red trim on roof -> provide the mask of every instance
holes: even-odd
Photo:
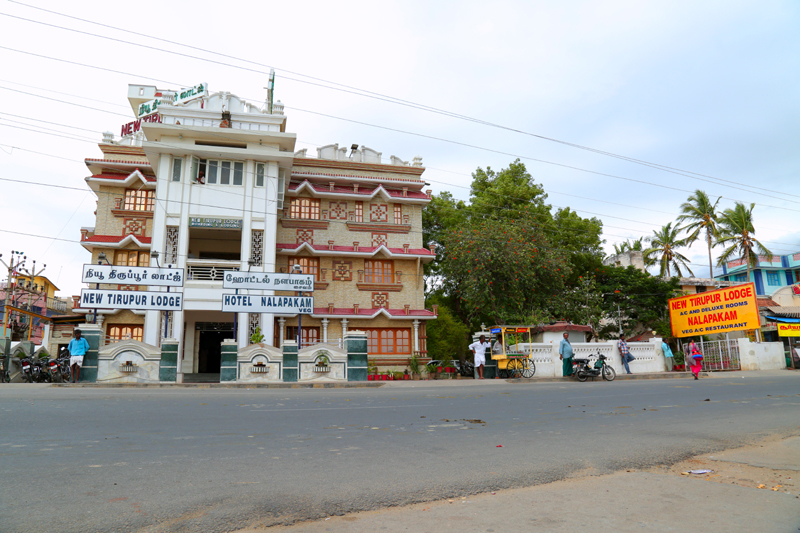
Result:
[[[132,173],[124,174],[107,174],[103,173],[90,176],[90,179],[106,179],[118,181],[123,181],[127,179]],[[142,174],[148,182],[155,182],[156,178],[153,176],[145,175],[143,172]]]
[[[356,313],[352,307],[348,308],[334,308],[332,312],[326,307],[319,308],[315,307],[313,315],[326,315],[331,316],[335,315],[339,316],[343,315],[350,316],[362,316],[371,317],[382,310],[386,312],[391,316],[398,317],[408,316],[408,317],[431,316],[437,316],[431,311],[426,309],[418,310],[409,310],[409,314],[406,315],[405,309],[390,309],[386,308],[372,309],[359,309]],[[352,328],[357,330],[357,327]]]
[[[362,187],[356,192],[352,186],[335,185],[332,191],[329,184],[314,183],[304,180],[302,182],[292,181],[289,186],[289,192],[295,192],[305,183],[312,188],[315,192],[335,194],[346,194],[364,196],[372,196],[380,188],[382,188],[390,197],[396,198],[422,199],[426,200],[430,199],[426,194],[420,191],[408,191],[406,196],[403,196],[403,191],[395,189],[387,189],[383,187],[365,188]]]
[[[81,241],[83,243],[90,243],[94,242],[99,243],[115,243],[120,242],[128,237],[132,237],[139,241],[140,243],[145,244],[151,244],[151,237],[138,236],[134,235],[113,236],[107,235],[94,235]]]
[[[314,172],[292,171],[292,172],[292,176],[325,177],[323,178],[334,177],[338,177],[352,179],[359,179],[376,181],[385,180],[400,181],[420,184],[422,179],[397,178],[386,176],[377,177],[371,176],[364,176],[344,174],[334,173]],[[302,166],[302,162],[300,163],[294,163],[298,166]],[[395,168],[409,168],[407,167],[401,167],[395,166]]]
[[[571,324],[564,322],[557,322],[556,324],[533,327],[533,333],[544,332],[560,332],[564,331],[585,332],[592,332],[593,330],[591,326],[587,325],[581,325]]]
[[[151,167],[151,164],[147,161],[131,161],[117,160],[105,159],[85,158],[85,162],[102,163],[127,164],[133,166],[142,166]]]
[[[342,252],[365,253],[374,253],[379,247],[358,246],[360,248],[356,251],[354,246],[333,246],[332,250],[327,245],[305,244],[316,251],[333,251]],[[402,248],[385,248],[393,254],[402,255],[435,255],[430,250],[423,248],[410,248],[407,252]],[[299,244],[283,243],[277,243],[276,246],[278,249],[289,250],[295,250],[304,245],[304,243]]]

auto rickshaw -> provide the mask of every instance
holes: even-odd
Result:
[[[496,339],[492,346],[492,360],[497,361],[498,372],[497,377],[502,378],[531,378],[535,373],[535,364],[531,354],[531,344],[533,326],[495,326],[490,329],[492,336]]]

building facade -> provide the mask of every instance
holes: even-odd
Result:
[[[758,296],[768,296],[776,300],[781,300],[779,305],[799,305],[792,302],[796,297],[800,297],[800,253],[785,255],[773,255],[771,260],[764,256],[759,256],[757,264],[751,268],[750,279],[747,279],[747,266],[745,261],[741,259],[729,261],[723,265],[723,271],[715,279],[736,282],[754,282]]]
[[[203,83],[190,90],[164,91],[152,86],[129,85],[129,102],[138,120],[122,126],[122,139],[116,142],[107,135],[100,147],[105,159],[86,160],[93,175],[86,179],[99,196],[96,227],[83,229],[82,245],[91,251],[93,264],[104,258],[131,266],[170,267],[184,269],[184,287],[170,289],[183,293],[183,310],[172,312],[99,310],[105,343],[130,338],[158,348],[165,337],[178,341],[177,374],[219,374],[222,341],[235,338],[239,351],[247,347],[258,330],[264,337],[263,342],[278,347],[290,339],[304,346],[324,344],[341,347],[345,333],[357,329],[367,333],[369,358],[380,365],[403,366],[415,351],[425,356],[425,322],[436,317],[434,311],[424,309],[422,265],[434,259],[434,251],[422,248],[422,209],[430,200],[430,192],[424,192],[423,168],[419,157],[410,164],[395,157],[383,162],[381,154],[365,147],[340,148],[336,144],[319,148],[315,159],[304,151],[295,152],[296,134],[286,132],[286,120],[281,103],[256,106],[226,92],[209,93]],[[226,272],[270,273],[299,271],[315,276],[314,313],[301,316],[270,313],[223,313],[222,309],[223,281]],[[103,285],[99,288],[162,291],[166,288]],[[270,290],[246,290],[247,295],[274,295]]]

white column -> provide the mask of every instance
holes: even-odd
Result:
[[[342,337],[344,337],[346,335],[347,331],[347,326],[349,322],[348,319],[341,319],[342,329]]]
[[[278,319],[279,329],[280,327],[279,336],[279,344],[278,348],[279,348],[284,344],[285,338],[285,325],[286,319],[283,317],[279,317]]]
[[[238,313],[237,322],[237,341],[238,348],[243,348],[249,345],[250,338],[249,333],[249,320],[248,313]]]
[[[327,343],[328,341],[328,329],[329,319],[325,318],[324,317],[321,321],[321,322],[323,329],[323,343]]]
[[[420,323],[418,320],[414,320],[412,323],[414,330],[414,352],[419,352],[419,329]]]
[[[172,313],[172,323],[171,327],[172,331],[172,337],[178,341],[177,367],[176,370],[178,377],[178,383],[182,382],[182,362],[183,338],[184,322],[183,311],[176,311]]]

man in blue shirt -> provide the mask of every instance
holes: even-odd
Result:
[[[571,344],[568,339],[568,333],[565,332],[559,346],[560,359],[563,361],[562,366],[563,376],[566,377],[572,376],[573,372],[573,367],[572,363],[573,351]]]
[[[84,357],[89,348],[89,345],[86,339],[81,337],[82,333],[77,328],[74,332],[75,338],[70,341],[67,348],[70,354],[71,382],[77,383],[79,380],[80,369],[83,363]]]

